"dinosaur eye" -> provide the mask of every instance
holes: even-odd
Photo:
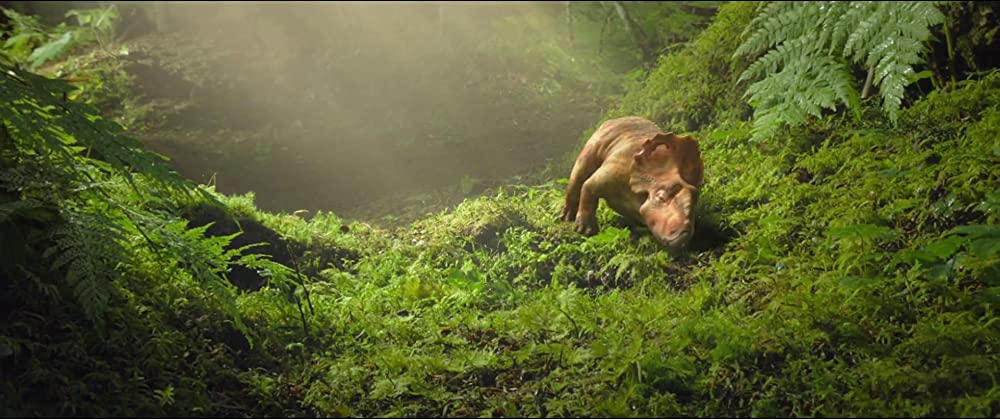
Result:
[[[666,202],[673,198],[680,190],[680,185],[676,183],[670,183],[662,188],[658,189],[655,194],[657,200],[662,202]]]

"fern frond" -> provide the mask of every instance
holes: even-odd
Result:
[[[885,24],[893,14],[888,13],[893,6],[893,3],[887,2],[880,2],[873,6],[866,7],[860,20],[852,22],[850,21],[844,22],[845,25],[850,25],[854,26],[843,47],[843,55],[850,57],[856,62],[864,58],[864,53],[871,49],[873,40],[879,39],[878,35],[887,29]]]
[[[734,53],[734,57],[754,54],[762,50],[769,48],[782,40],[779,31],[783,22],[789,19],[787,15],[791,12],[795,10],[798,2],[780,2],[767,2],[761,10],[751,21],[745,30],[742,36],[746,36],[752,28],[758,28],[754,33],[739,46]]]
[[[139,141],[127,135],[121,126],[101,116],[98,110],[87,104],[64,100],[62,95],[73,88],[61,80],[53,80],[8,66],[0,65],[0,104],[0,120],[5,121],[15,147],[23,153],[43,154],[54,153],[66,161],[84,158],[82,152],[90,149],[95,155],[100,155],[103,162],[87,158],[90,163],[107,171],[122,175],[129,181],[133,173],[143,173],[163,187],[188,193],[195,190],[192,184],[173,170],[164,156],[145,150]]]
[[[896,123],[905,87],[908,83],[910,77],[914,74],[910,66],[890,61],[876,77],[883,100],[883,110],[889,117],[892,122]]]
[[[11,217],[14,214],[27,211],[41,207],[43,204],[35,200],[30,199],[28,200],[18,200],[4,203],[0,203],[0,223],[8,221]]]
[[[833,54],[841,51],[846,42],[847,38],[855,32],[858,28],[858,22],[862,20],[864,16],[870,14],[875,6],[874,2],[837,2],[845,4],[840,10],[843,12],[825,29],[830,31],[829,49],[829,53]]]
[[[829,2],[818,2],[815,4],[819,11],[811,25],[814,29],[808,33],[816,34],[817,42],[816,48],[821,49],[827,49],[833,34],[833,29],[841,16],[846,11],[849,6],[848,2],[838,2],[833,1]]]
[[[96,211],[82,211],[72,209],[63,211],[65,223],[55,229],[52,234],[55,245],[43,252],[43,257],[51,259],[51,271],[65,271],[65,277],[73,295],[89,320],[93,322],[99,330],[104,327],[103,314],[107,311],[109,301],[114,291],[113,282],[119,274],[118,268],[126,263],[127,252],[122,244],[126,238],[126,233],[117,220],[112,219],[107,213]]]
[[[799,61],[804,56],[814,53],[817,46],[815,34],[807,33],[795,39],[782,43],[749,66],[740,77],[738,81],[754,78],[777,72],[783,66],[790,61]]]
[[[735,55],[754,55],[763,50],[768,51],[754,60],[740,76],[739,81],[763,79],[748,86],[745,96],[755,109],[754,140],[776,129],[772,124],[796,125],[805,122],[804,115],[820,115],[822,109],[834,109],[841,102],[860,119],[860,99],[848,63],[860,64],[874,72],[873,85],[879,88],[884,113],[895,123],[906,85],[911,82],[914,74],[913,66],[921,62],[925,42],[930,36],[929,26],[943,22],[943,16],[935,3],[867,2],[797,2],[780,5],[773,3],[765,5],[744,32],[744,36],[750,34],[738,48]]]
[[[235,325],[244,335],[252,345],[252,341],[249,330],[242,320],[236,302],[236,289],[228,280],[227,275],[230,267],[245,250],[262,244],[253,244],[237,248],[227,249],[233,239],[241,233],[222,236],[211,236],[206,233],[213,223],[193,228],[187,228],[187,220],[175,220],[165,221],[158,219],[145,219],[146,229],[152,232],[152,238],[166,250],[162,254],[172,259],[172,264],[179,265],[196,280],[209,290],[214,297],[220,302],[225,312],[232,318]]]
[[[834,110],[839,102],[856,105],[860,102],[854,80],[846,64],[840,59],[823,55],[814,56],[802,55],[791,61],[780,71],[751,85],[746,92],[750,104],[755,108],[754,120],[753,141],[759,141],[773,133],[782,125],[787,124],[793,126],[804,124],[809,115],[820,117],[824,108]]]
[[[286,290],[297,285],[294,270],[282,264],[269,259],[268,255],[254,254],[248,254],[240,257],[236,263],[250,269],[255,270],[268,279],[268,284],[273,287]]]

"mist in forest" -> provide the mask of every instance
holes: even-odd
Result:
[[[568,35],[562,3],[425,2],[168,2],[124,3],[119,35],[134,42],[129,58],[135,94],[147,102],[170,100],[176,105],[166,110],[164,125],[136,135],[151,148],[170,157],[181,173],[198,182],[212,182],[223,193],[256,192],[258,203],[265,209],[293,211],[299,209],[347,211],[365,202],[389,196],[408,197],[481,179],[495,179],[535,171],[571,152],[584,131],[595,123],[601,111],[581,77],[562,73],[556,60],[573,61],[559,55]]]

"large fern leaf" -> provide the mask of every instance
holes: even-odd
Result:
[[[879,89],[883,112],[895,123],[906,86],[914,80],[913,66],[921,62],[931,27],[944,19],[935,2],[772,2],[763,5],[744,33],[745,39],[733,56],[756,57],[738,80],[757,80],[748,87],[746,96],[755,110],[754,139],[759,140],[771,135],[781,126],[805,123],[804,115],[819,115],[821,109],[834,109],[841,104],[860,116],[860,100],[852,73],[852,64],[874,71],[873,84]]]
[[[860,100],[853,77],[845,63],[840,59],[824,55],[815,56],[787,53],[784,58],[788,60],[781,70],[751,85],[746,92],[750,104],[755,108],[753,130],[753,138],[760,139],[771,137],[782,124],[799,125],[806,123],[808,116],[820,117],[824,109],[835,109],[839,103],[846,103],[856,107]]]

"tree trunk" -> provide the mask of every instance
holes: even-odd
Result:
[[[151,16],[154,23],[156,32],[159,33],[165,33],[168,29],[166,7],[165,9],[163,1],[153,1],[152,3]]]
[[[606,30],[612,19],[614,13],[613,9],[607,9],[607,12],[602,20],[603,24],[602,24],[599,37],[598,50],[598,56],[602,53],[603,49],[604,39]]]
[[[641,50],[644,62],[648,63],[652,61],[653,55],[647,42],[647,38],[641,27],[635,23],[624,4],[620,1],[611,1],[612,5],[615,9],[623,23],[627,31]]]
[[[565,1],[566,18],[568,35],[569,40],[570,48],[573,48],[575,43],[574,40],[573,24],[572,7],[572,1]]]

